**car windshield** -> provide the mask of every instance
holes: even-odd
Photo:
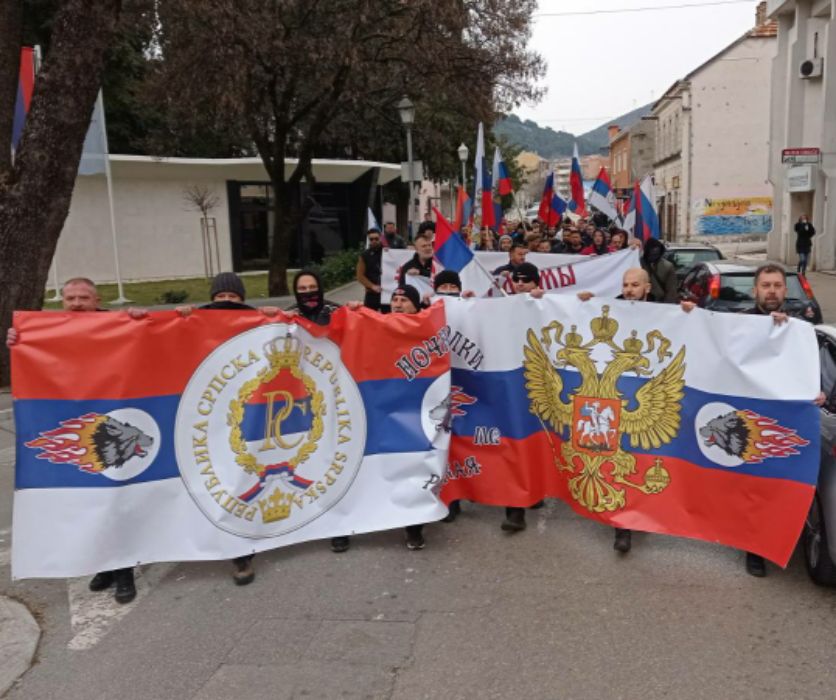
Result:
[[[722,300],[740,302],[753,302],[754,270],[753,271],[721,275],[721,287],[719,297]],[[796,274],[787,274],[787,291],[787,300],[807,300],[806,294]]]
[[[682,249],[670,251],[665,255],[666,259],[672,262],[676,269],[692,268],[697,263],[721,259],[719,251],[708,249]]]

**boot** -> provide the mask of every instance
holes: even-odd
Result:
[[[423,525],[414,525],[405,527],[406,533],[406,547],[410,550],[422,550],[425,546],[425,541],[422,533],[423,529]]]
[[[506,507],[506,518],[501,525],[501,530],[508,532],[518,532],[526,529],[525,510],[524,508],[514,507]]]
[[[747,573],[756,577],[766,577],[766,570],[765,561],[762,556],[747,552],[746,555],[746,560],[745,564]]]
[[[631,531],[628,529],[615,528],[615,532],[614,549],[619,552],[626,553],[630,551],[631,547]]]
[[[247,585],[253,582],[255,577],[254,569],[252,565],[253,555],[247,555],[233,559],[234,568],[233,575],[233,579],[236,585],[242,586]]]
[[[334,553],[342,553],[347,551],[350,547],[350,538],[347,536],[342,536],[338,537],[333,537],[331,540],[331,548]]]
[[[454,500],[449,504],[448,509],[448,515],[443,518],[441,522],[448,523],[452,523],[461,512],[461,506],[459,500]]]
[[[116,585],[114,594],[114,598],[118,603],[123,604],[131,602],[136,596],[136,592],[133,568],[126,568],[114,571],[113,573]]]
[[[108,589],[114,582],[114,571],[104,571],[96,574],[90,581],[88,585],[90,591],[99,592]]]

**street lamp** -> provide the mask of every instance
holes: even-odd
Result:
[[[459,158],[461,162],[462,172],[462,186],[464,190],[466,187],[466,164],[469,154],[469,150],[467,146],[463,142],[457,150]]]
[[[415,109],[414,105],[407,96],[404,96],[397,105],[401,121],[405,128],[407,141],[407,154],[409,174],[409,193],[410,199],[408,213],[410,234],[414,235],[415,226],[417,223],[417,207],[414,199],[413,184],[415,179],[414,173],[411,130],[415,119]]]

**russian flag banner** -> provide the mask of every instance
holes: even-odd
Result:
[[[548,295],[539,301],[523,296],[491,300],[445,300],[450,337],[468,340],[450,344],[453,387],[469,400],[453,422],[449,469],[442,493],[444,500],[466,499],[489,504],[526,507],[549,495],[565,500],[578,514],[611,526],[697,538],[760,554],[785,567],[794,549],[815,490],[819,465],[819,410],[812,401],[819,391],[818,350],[813,327],[796,319],[777,327],[771,318],[694,310],[689,314],[672,305],[594,299],[583,304],[570,296]],[[479,352],[478,367],[471,359]]]
[[[586,209],[585,196],[583,184],[583,177],[577,145],[574,145],[574,152],[571,164],[570,180],[571,198],[569,204],[569,209],[580,216],[586,216]]]
[[[444,475],[450,433],[442,429],[450,387],[449,357],[438,334],[444,326],[444,308],[440,304],[418,314],[381,316],[370,311],[337,310],[327,328],[281,314],[272,320],[255,311],[197,311],[185,319],[174,312],[158,312],[136,321],[124,313],[17,312],[14,321],[22,340],[12,350],[14,408],[17,434],[12,566],[14,578],[76,576],[148,562],[224,559],[304,541],[434,521],[447,513],[432,488]]]

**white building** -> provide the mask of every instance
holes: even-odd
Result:
[[[121,275],[124,280],[164,279],[202,276],[205,272],[204,245],[201,232],[201,214],[184,199],[185,190],[198,185],[217,197],[217,206],[212,212],[218,236],[211,236],[213,271],[267,269],[273,217],[270,181],[260,158],[206,159],[111,155],[113,198]],[[315,240],[328,252],[356,246],[365,238],[367,209],[371,206],[386,220],[394,220],[394,205],[382,207],[379,188],[400,177],[400,165],[362,161],[314,160],[313,169],[316,184],[312,187],[303,182],[296,196],[314,205],[292,239],[291,259],[306,261],[311,258],[311,243]],[[85,276],[101,283],[115,280],[115,267],[106,182],[104,175],[78,176],[69,211],[57,248],[55,262],[59,284],[72,276]],[[296,162],[288,161],[285,168],[290,174]]]
[[[817,269],[836,270],[836,20],[836,0],[770,0],[767,13],[778,22],[778,52],[773,64],[772,81],[770,178],[774,186],[775,223],[768,245],[768,257],[792,264],[796,263],[794,225],[801,214],[807,214],[817,231],[811,263]],[[793,165],[781,162],[784,149],[814,149],[811,163]]]
[[[766,3],[760,3],[755,28],[673,85],[653,107],[652,116],[656,121],[656,141],[654,170],[662,229],[668,239],[685,240],[694,236],[714,236],[769,233],[772,226],[772,188],[768,179],[769,149],[769,125],[767,117],[772,60],[776,53],[776,26],[766,19]]]

